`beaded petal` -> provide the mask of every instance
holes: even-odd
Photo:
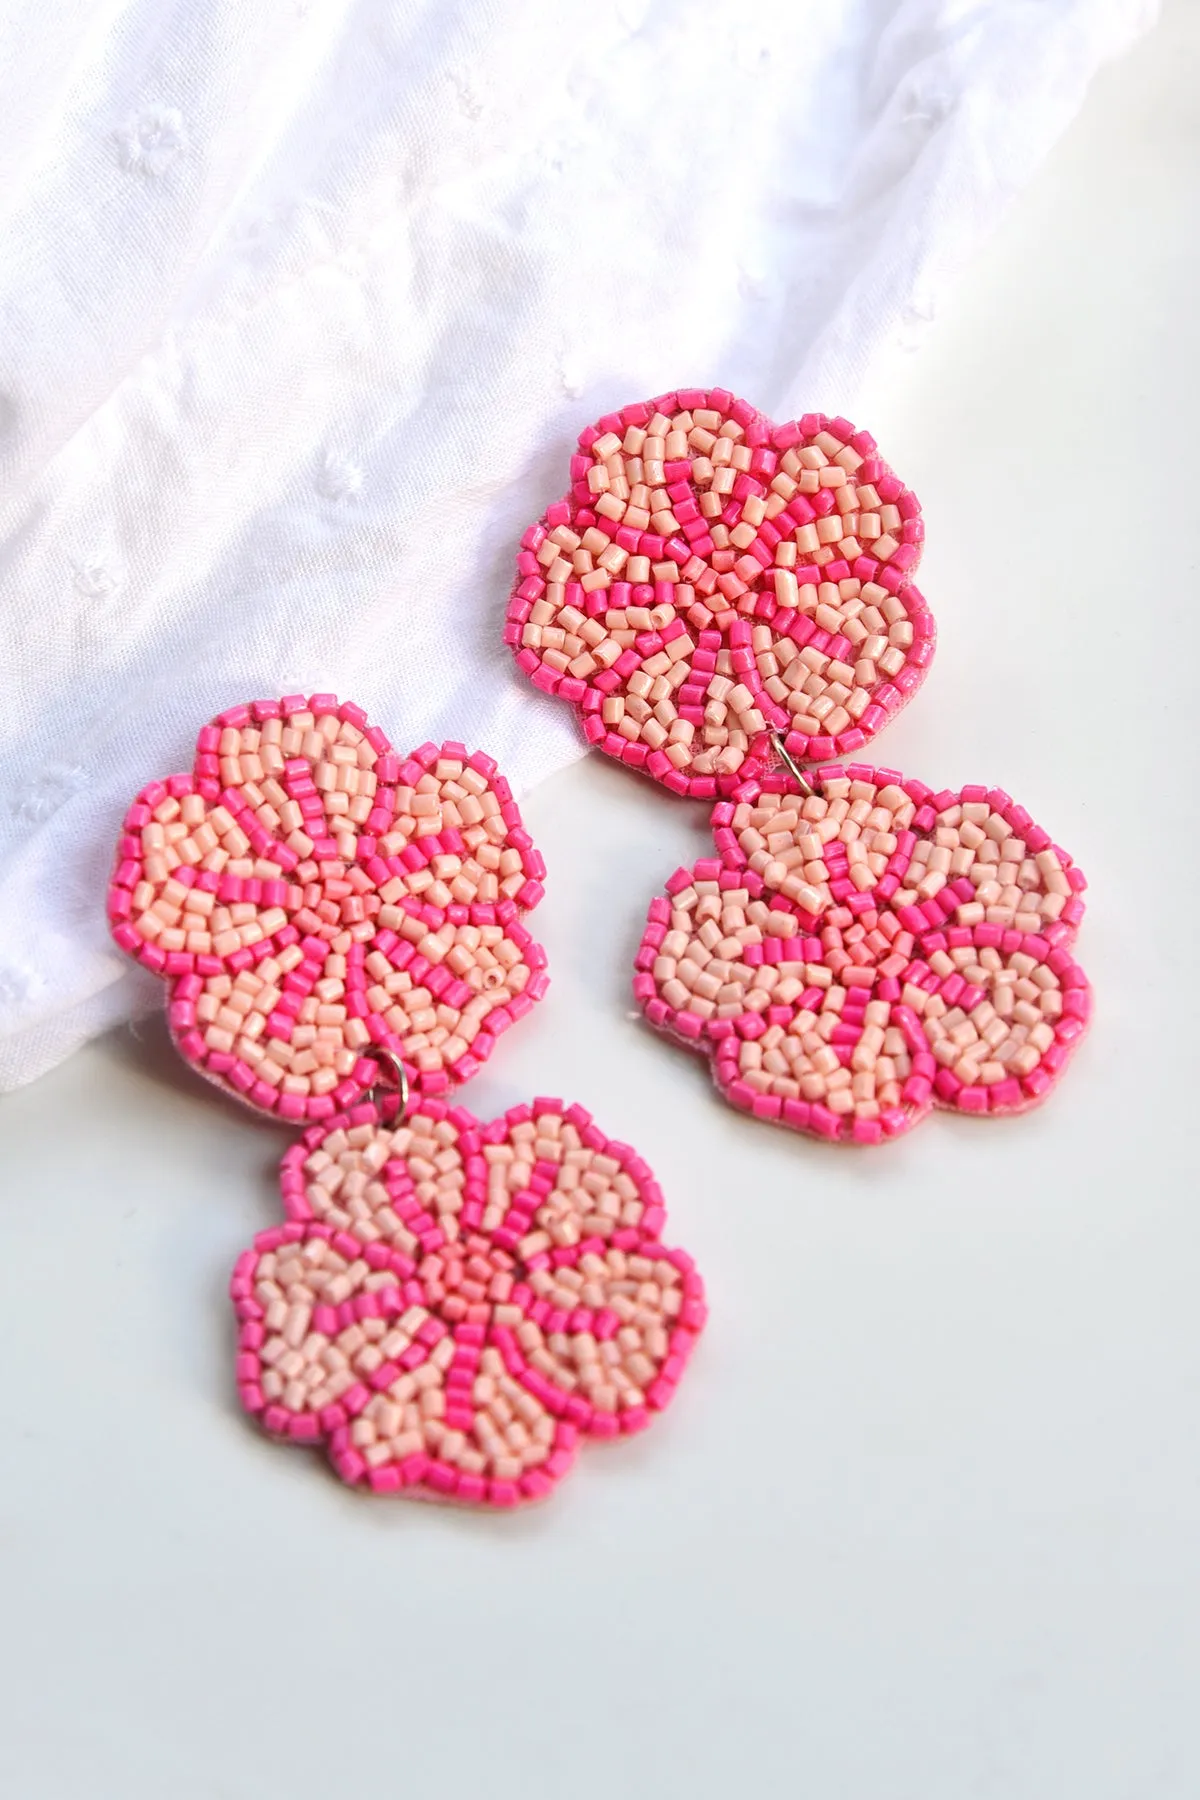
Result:
[[[378,1045],[403,1059],[415,1093],[433,1095],[469,1078],[489,1054],[498,1035],[540,998],[546,987],[545,956],[519,920],[541,898],[544,864],[524,828],[509,789],[490,759],[456,744],[426,745],[403,759],[358,707],[318,694],[255,703],[226,711],[200,732],[194,768],[144,788],[126,817],[107,903],[117,945],[170,983],[169,1026],[181,1053],[211,1080],[249,1104],[294,1121],[328,1118],[358,1100],[379,1078],[377,1062],[363,1053]]]
[[[767,766],[771,732],[782,732],[795,760],[823,760],[857,753],[918,689],[933,656],[934,618],[909,578],[919,559],[924,531],[916,498],[880,458],[873,439],[843,419],[814,414],[778,426],[725,390],[686,389],[627,406],[584,430],[570,465],[570,490],[523,536],[504,636],[534,685],[575,705],[590,743],[686,795],[712,797]]]
[[[1069,951],[1083,913],[1084,877],[1068,855],[1003,790],[972,787],[939,793],[900,774],[851,764],[812,771],[809,798],[785,772],[746,782],[713,809],[716,857],[676,871],[652,906],[636,964],[634,991],[652,1025],[710,1056],[716,1085],[738,1108],[829,1140],[874,1143],[905,1133],[935,1105],[980,1115],[1019,1112],[1045,1097],[1084,1031],[1090,1014],[1090,986]]]
[[[259,1235],[237,1264],[230,1287],[240,1325],[237,1379],[243,1403],[271,1434],[300,1443],[322,1443],[342,1480],[375,1490],[507,1507],[545,1496],[571,1467],[579,1438],[605,1439],[640,1431],[671,1398],[705,1317],[702,1285],[688,1257],[658,1241],[665,1218],[659,1186],[635,1151],[606,1137],[582,1108],[540,1098],[487,1124],[434,1099],[390,1128],[368,1104],[306,1134],[282,1161],[282,1191],[288,1223]]]

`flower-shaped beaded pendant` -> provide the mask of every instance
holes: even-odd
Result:
[[[523,537],[504,635],[519,665],[536,685],[575,706],[589,742],[683,794],[712,798],[767,767],[772,733],[780,733],[796,761],[855,755],[916,691],[931,661],[936,636],[932,615],[910,578],[919,558],[924,531],[916,498],[879,456],[873,439],[840,418],[811,415],[778,426],[725,390],[684,389],[625,407],[584,430],[570,465],[570,488]]]
[[[747,782],[713,810],[716,857],[677,871],[651,909],[636,968],[634,991],[651,1024],[710,1057],[716,1085],[735,1106],[829,1140],[875,1143],[908,1131],[936,1105],[990,1116],[1021,1111],[1042,1099],[1061,1073],[1090,1016],[1090,990],[1069,949],[1083,914],[1084,877],[1067,854],[1002,790],[977,787],[939,793],[889,770],[837,765],[810,772],[802,784],[786,770]]]
[[[508,787],[489,758],[452,743],[400,756],[359,708],[327,694],[257,702],[226,711],[200,732],[193,770],[145,787],[126,817],[107,904],[116,943],[170,984],[169,1028],[182,1054],[207,1077],[245,1102],[289,1120],[321,1120],[358,1101],[379,1078],[373,1048],[401,1058],[415,1091],[430,1096],[468,1079],[506,1029],[546,988],[545,956],[519,920],[541,898],[544,864],[525,831]]]
[[[541,1098],[486,1125],[441,1101],[420,1101],[411,1114],[388,1126],[369,1104],[308,1132],[283,1161],[282,1188],[288,1223],[261,1234],[236,1265],[231,1289],[241,1329],[237,1374],[242,1402],[273,1436],[323,1446],[342,1479],[374,1490],[506,1507],[545,1496],[570,1468],[580,1438],[608,1439],[642,1430],[671,1398],[705,1316],[702,1286],[688,1257],[658,1241],[665,1215],[657,1183],[633,1150],[604,1136],[583,1109]]]

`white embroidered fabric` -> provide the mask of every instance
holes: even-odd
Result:
[[[205,0],[10,0],[0,11],[0,622],[0,1088],[31,1079],[155,992],[107,942],[104,884],[124,807],[145,780],[189,767],[196,728],[229,704],[298,689],[332,690],[365,706],[399,748],[454,737],[495,754],[519,791],[583,752],[571,713],[518,679],[499,637],[517,537],[562,488],[574,434],[601,411],[679,384],[725,384],[779,418],[820,407],[871,423],[869,405],[896,350],[914,346],[949,280],[1076,111],[1093,71],[1152,21],[1155,0],[759,0]]]

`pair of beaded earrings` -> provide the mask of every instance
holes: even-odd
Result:
[[[208,1079],[248,1105],[306,1129],[281,1163],[284,1222],[258,1236],[233,1271],[242,1404],[277,1438],[324,1445],[339,1476],[374,1489],[506,1508],[546,1495],[571,1465],[579,1440],[637,1432],[670,1400],[705,1317],[703,1287],[687,1255],[663,1245],[663,1197],[645,1161],[601,1131],[582,1107],[543,1097],[485,1124],[447,1099],[546,989],[546,958],[522,921],[541,899],[544,864],[493,761],[454,742],[401,757],[358,707],[318,694],[236,706],[200,731],[193,770],[146,786],[127,815],[107,904],[115,942],[169,984],[168,1022],[179,1051]],[[504,636],[533,682],[577,707],[589,741],[681,794],[712,800],[716,856],[674,874],[651,905],[633,987],[650,1023],[710,1057],[717,1085],[737,1107],[830,1140],[872,1143],[904,1132],[936,1103],[974,1113],[1018,1111],[1046,1094],[1086,1024],[1090,992],[1067,950],[1082,913],[1082,879],[1069,858],[999,789],[936,793],[894,772],[846,763],[918,687],[933,653],[934,621],[910,579],[923,536],[917,501],[846,421],[811,417],[777,428],[727,392],[694,390],[625,408],[582,433],[567,495],[524,535]]]
[[[518,664],[538,687],[575,705],[589,742],[682,795],[713,800],[714,857],[675,872],[650,908],[633,989],[651,1024],[710,1057],[715,1084],[735,1106],[828,1140],[874,1144],[907,1131],[937,1105],[981,1115],[1021,1111],[1046,1096],[1087,1024],[1091,993],[1069,950],[1083,913],[1084,878],[1069,856],[1001,789],[975,786],[952,792],[851,760],[919,688],[934,655],[935,621],[912,579],[925,535],[917,499],[880,458],[874,440],[842,419],[813,415],[778,426],[724,390],[681,390],[607,416],[581,434],[568,495],[525,534],[505,632]]]

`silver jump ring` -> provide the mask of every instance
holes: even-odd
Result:
[[[383,1116],[383,1096],[393,1094],[398,1095],[398,1105],[396,1113],[391,1123],[397,1125],[403,1122],[407,1114],[410,1094],[409,1080],[406,1069],[399,1055],[388,1046],[374,1045],[364,1050],[363,1055],[390,1070],[395,1079],[395,1087],[376,1083],[367,1092],[364,1097]]]
[[[772,732],[772,740],[774,749],[786,766],[797,785],[802,796],[806,798],[814,795],[816,790],[793,759],[780,732]]]

